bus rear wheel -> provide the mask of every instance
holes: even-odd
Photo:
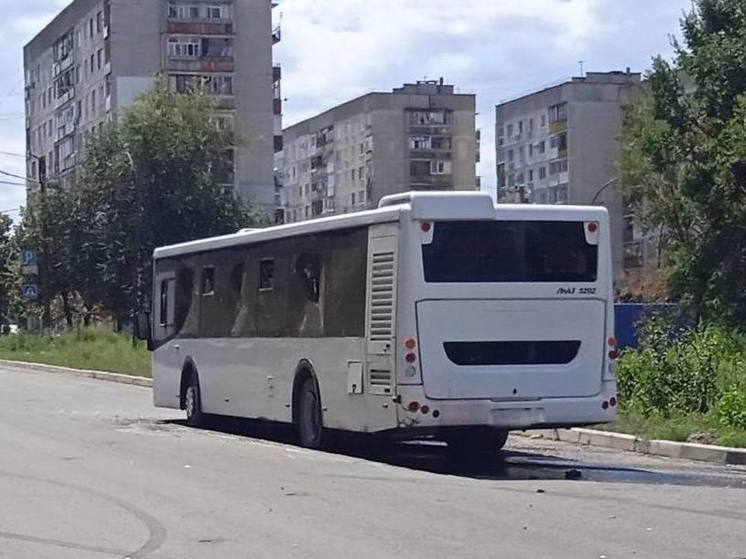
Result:
[[[306,448],[315,449],[321,449],[324,443],[324,434],[322,410],[320,398],[316,384],[313,378],[309,377],[304,380],[298,396],[298,422],[297,427],[301,445]]]
[[[507,441],[509,431],[487,427],[471,427],[454,430],[448,433],[444,438],[448,446],[448,450],[449,454],[455,457],[495,454],[503,448]]]

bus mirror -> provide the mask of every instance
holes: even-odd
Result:
[[[136,337],[141,340],[145,340],[150,342],[151,337],[150,314],[149,312],[140,312],[137,314],[136,327]]]

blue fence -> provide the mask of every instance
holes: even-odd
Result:
[[[620,349],[631,347],[637,347],[639,339],[640,325],[644,322],[645,318],[654,315],[679,315],[681,311],[679,306],[675,304],[652,304],[630,303],[619,303],[615,305],[615,334],[619,344]]]

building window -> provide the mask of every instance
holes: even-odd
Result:
[[[200,7],[195,5],[190,5],[170,4],[168,8],[168,17],[174,19],[200,19],[201,16],[200,11]]]
[[[103,31],[103,13],[104,12],[100,11],[97,13],[96,20],[96,28],[97,34],[101,34]]]
[[[431,145],[432,149],[451,149],[452,143],[450,137],[432,137],[431,140]]]
[[[541,117],[541,126],[544,127],[545,127],[547,123],[547,119],[546,114],[542,114]],[[546,197],[546,196],[547,195],[543,196]]]
[[[522,120],[518,122],[518,134],[520,137],[523,133],[524,124]]]
[[[201,41],[197,38],[171,38],[168,45],[169,51],[169,56],[174,57],[198,58],[202,55],[201,50]]]
[[[535,119],[531,118],[529,120],[529,131],[533,131],[534,129],[534,120]]]
[[[538,150],[540,154],[544,154],[546,149],[546,144],[545,140],[542,140],[538,145]]]
[[[208,19],[225,19],[225,16],[223,12],[224,6],[220,5],[208,5],[206,9],[208,14],[206,14]]]
[[[543,180],[546,179],[547,173],[546,167],[542,166],[539,170],[539,180]]]
[[[447,160],[432,160],[431,163],[431,175],[451,175],[451,162]]]
[[[514,160],[514,151],[513,149],[509,149],[507,152],[507,158],[509,162],[513,162]]]
[[[561,104],[552,105],[549,109],[549,123],[559,122],[567,120],[567,103],[559,103]]]
[[[562,159],[550,162],[550,175],[556,175],[568,171],[568,160],[566,159]]]
[[[534,145],[533,144],[529,144],[528,147],[528,154],[531,159],[533,156],[534,149]]]
[[[354,206],[356,205],[356,193],[353,192],[351,195],[351,205]]]
[[[99,49],[97,52],[97,69],[100,70],[102,69],[103,61],[103,49]]]
[[[415,125],[442,125],[446,123],[445,111],[414,111],[410,113],[410,124]],[[364,130],[365,124],[361,122],[361,130]]]
[[[534,180],[534,171],[531,169],[529,169],[528,172],[528,180],[531,184]]]
[[[513,134],[514,127],[513,124],[509,124],[508,126],[507,124],[507,134],[508,138],[512,138]]]

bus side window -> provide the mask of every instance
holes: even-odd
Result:
[[[202,289],[201,291],[202,295],[213,295],[215,291],[215,267],[204,267],[202,273]]]
[[[275,263],[274,259],[265,259],[260,261],[259,272],[259,291],[270,290],[274,289],[274,273]]]
[[[301,280],[303,284],[306,297],[310,302],[318,303],[320,299],[321,280],[322,268],[322,260],[320,254],[302,253],[297,257],[295,265],[295,273]]]
[[[162,280],[160,287],[160,307],[159,311],[160,323],[161,326],[167,326],[168,306],[169,303],[168,298],[168,285],[170,280]]]
[[[174,325],[174,307],[175,285],[175,278],[171,277],[171,278],[161,279],[159,286],[159,303],[158,322],[161,327],[170,327]]]

